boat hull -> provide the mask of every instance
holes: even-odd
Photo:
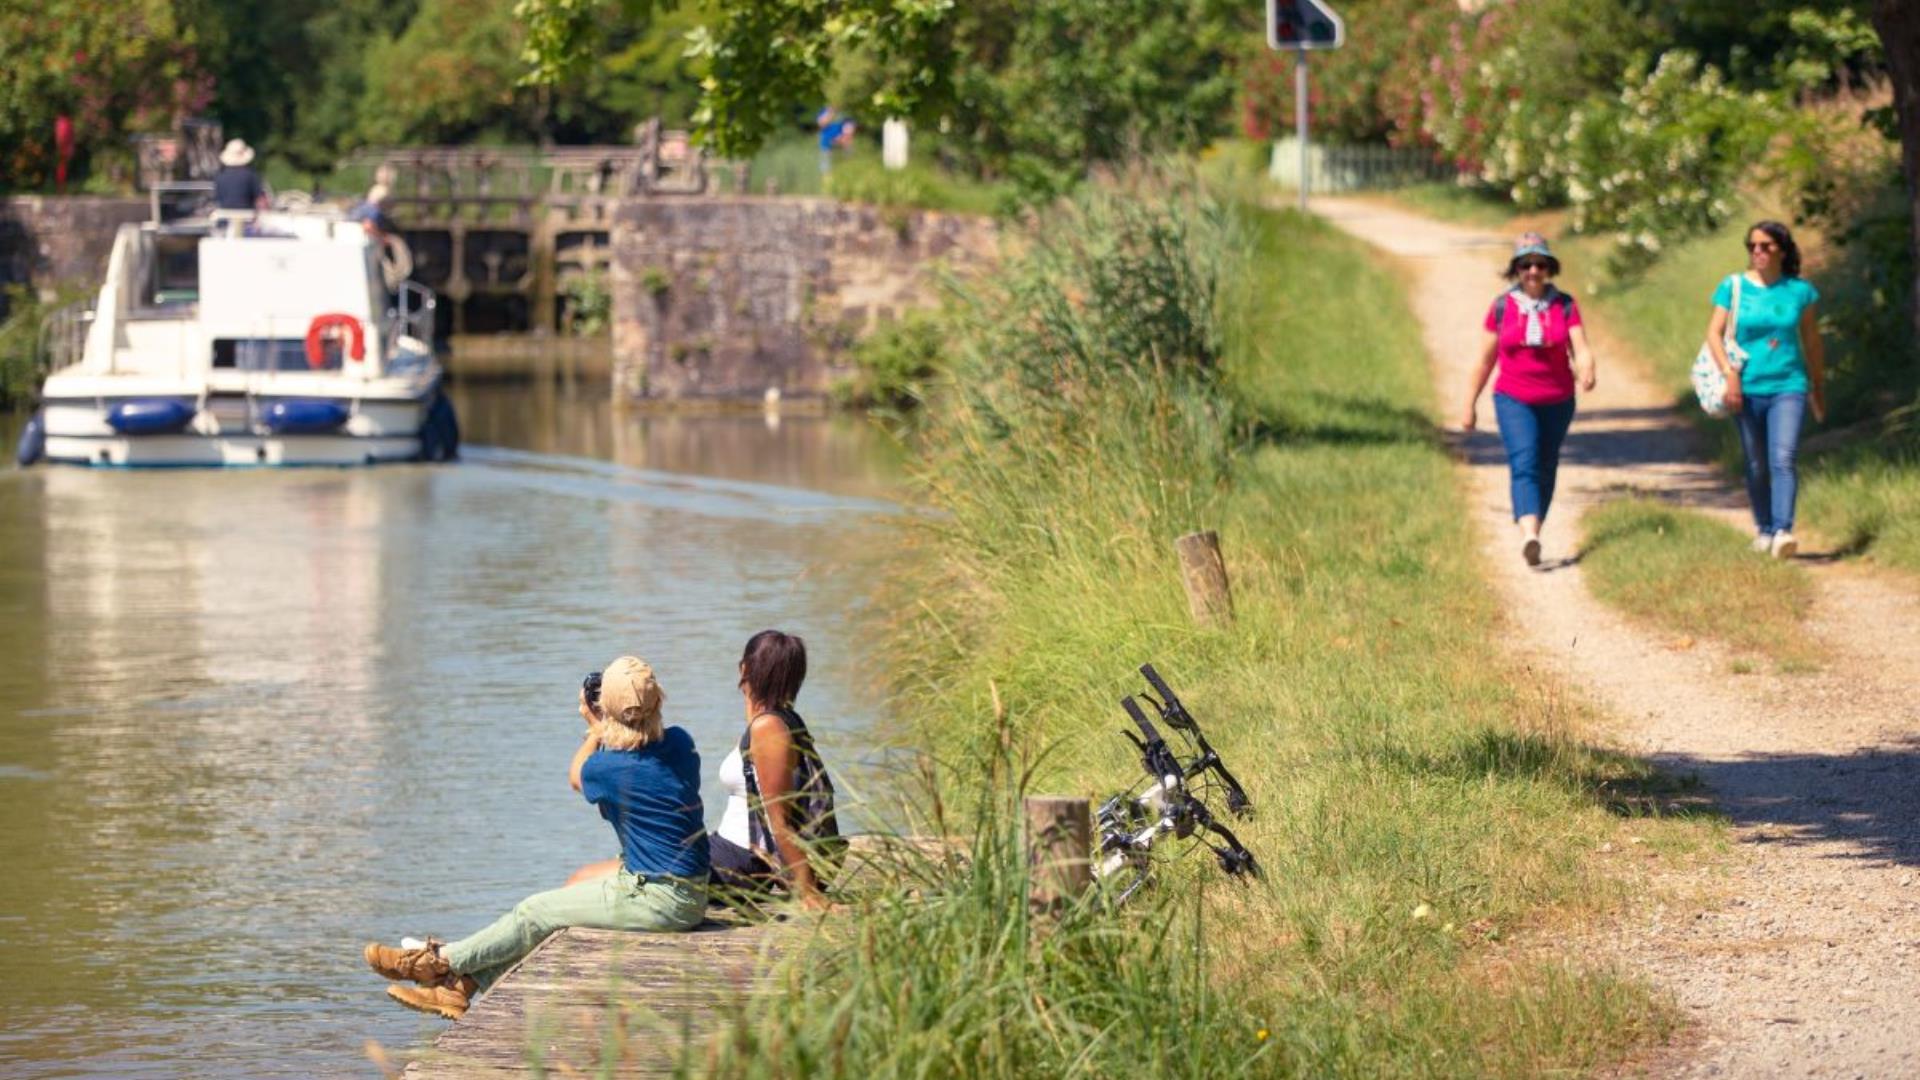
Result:
[[[48,434],[43,459],[46,463],[112,467],[264,467],[287,466],[356,466],[418,460],[422,454],[420,437],[358,437],[345,435],[213,436],[187,434],[152,436],[61,436]]]
[[[111,421],[121,403],[108,399],[49,399],[43,404],[44,462],[102,467],[219,467],[352,466],[420,460],[437,434],[425,424],[438,393],[414,400],[337,400],[326,403],[345,414],[344,420],[318,431],[274,422],[286,413],[286,402],[261,398],[211,398],[201,403],[182,430],[146,434],[117,431]],[[309,408],[318,403],[309,398],[294,403]]]

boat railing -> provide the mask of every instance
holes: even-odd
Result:
[[[434,336],[435,311],[438,299],[432,289],[413,281],[404,281],[396,291],[394,306],[388,309],[385,338],[390,347],[403,335],[410,336],[426,344],[431,348]]]
[[[40,328],[39,351],[40,362],[48,372],[58,371],[77,364],[83,359],[88,335],[95,318],[91,300],[81,298],[60,307],[45,315]]]

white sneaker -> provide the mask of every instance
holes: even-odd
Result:
[[[1775,533],[1772,539],[1771,552],[1772,556],[1777,559],[1788,559],[1794,557],[1797,552],[1797,540],[1790,532],[1783,531]]]
[[[1522,550],[1523,559],[1530,566],[1538,566],[1541,560],[1541,543],[1538,537],[1528,537],[1523,541]]]
[[[1761,533],[1756,535],[1751,544],[1751,550],[1758,553],[1767,554],[1771,552],[1773,543],[1773,535],[1768,533]]]

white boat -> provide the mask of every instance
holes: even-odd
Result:
[[[249,466],[352,465],[415,460],[444,461],[458,455],[458,424],[442,389],[443,370],[431,351],[433,294],[409,281],[390,293],[381,263],[382,243],[360,223],[332,209],[223,212],[163,222],[157,198],[154,220],[118,230],[103,284],[88,310],[70,311],[49,325],[50,370],[41,388],[41,405],[21,440],[17,459],[98,466]]]

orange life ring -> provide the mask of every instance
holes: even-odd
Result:
[[[362,361],[365,357],[364,330],[360,321],[353,315],[342,313],[328,313],[316,316],[311,322],[305,338],[305,350],[310,369],[317,370],[324,368],[326,363],[324,339],[332,331],[343,327],[348,333],[349,339],[347,354],[353,361]]]

